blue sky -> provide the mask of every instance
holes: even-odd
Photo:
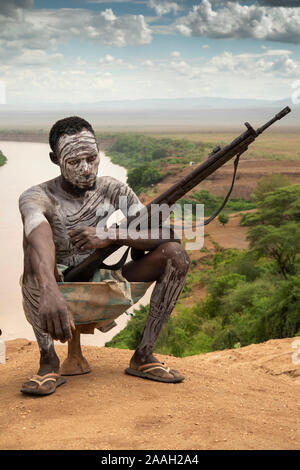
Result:
[[[104,1],[74,0],[0,0],[0,80],[6,89],[7,102],[14,104],[86,103],[105,100],[117,100],[162,98],[207,97],[281,99],[290,96],[296,83],[300,78],[300,1],[290,0],[224,1],[220,0],[176,1],[168,0]]]

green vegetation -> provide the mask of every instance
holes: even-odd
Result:
[[[264,198],[260,201],[258,210],[244,218],[244,224],[248,226],[249,249],[240,251],[231,249],[218,251],[211,259],[210,265],[203,265],[201,272],[197,268],[197,263],[192,263],[185,287],[175,313],[164,326],[155,347],[155,352],[174,355],[181,357],[215,350],[238,347],[260,342],[273,338],[291,337],[300,335],[300,203],[300,185],[289,185],[265,194]],[[107,346],[133,349],[137,346],[147,314],[148,307],[142,307],[129,322],[127,327],[116,336]],[[206,297],[192,307],[186,307],[184,300],[193,288],[200,284],[206,288]]]
[[[300,136],[299,132],[276,132],[268,131],[260,136],[249,148],[242,158],[249,160],[300,160]],[[192,142],[196,142],[200,141],[208,143],[214,146],[218,145],[223,146],[235,139],[242,129],[239,130],[234,133],[230,132],[225,133],[215,131],[213,132],[202,132],[178,133],[170,134],[165,133],[163,137],[174,139],[187,139]],[[159,134],[153,134],[159,136]]]
[[[7,161],[7,159],[1,151],[0,152],[0,166],[3,166]]]
[[[183,198],[179,201],[182,205],[185,204],[191,204],[193,207],[193,212],[195,204],[204,204],[204,213],[205,217],[211,216],[221,205],[224,199],[223,197],[219,197],[213,194],[206,190],[201,190],[203,191],[193,193],[189,198]],[[222,214],[230,213],[238,211],[247,210],[253,209],[257,207],[257,203],[253,201],[248,201],[243,199],[237,198],[230,198],[222,212]]]
[[[270,175],[260,178],[254,191],[252,195],[253,201],[260,202],[264,200],[267,193],[273,191],[278,188],[289,185],[290,183],[289,179],[287,176],[279,174],[273,174],[275,175]]]
[[[135,192],[139,193],[160,181],[168,174],[163,168],[168,164],[175,164],[186,165],[191,161],[198,162],[202,160],[204,156],[209,153],[213,145],[200,142],[191,142],[185,139],[180,140],[176,140],[168,138],[154,138],[146,135],[124,134],[110,136],[113,142],[111,146],[106,151],[113,163],[126,167],[128,171],[128,184],[132,187]],[[109,137],[105,135],[99,135],[100,140]]]
[[[128,176],[127,181],[129,186],[134,189],[137,194],[141,193],[146,187],[153,185],[158,182],[162,180],[165,176],[165,174],[159,171],[157,167],[151,164],[143,164],[143,165],[128,171]]]
[[[229,218],[228,215],[224,214],[221,213],[218,217],[219,222],[224,226],[229,222]]]

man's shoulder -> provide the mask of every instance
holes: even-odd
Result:
[[[55,185],[57,178],[56,178],[30,187],[24,191],[22,193],[19,197],[19,201],[22,202],[22,201],[31,199],[38,200],[39,197],[43,200],[50,198],[49,197],[49,190],[50,192],[52,186]]]
[[[122,188],[127,186],[127,184],[111,176],[98,176],[97,179],[97,186],[100,188],[104,186],[109,186],[118,187]]]
[[[125,195],[134,194],[134,192],[130,186],[126,183],[119,180],[111,176],[99,176],[101,177],[97,177],[97,186],[99,190],[107,193],[107,194],[116,192],[121,193]]]

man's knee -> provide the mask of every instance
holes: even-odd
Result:
[[[180,243],[176,242],[166,242],[160,246],[161,255],[168,260],[171,260],[173,266],[175,266],[181,271],[185,273],[187,272],[190,264],[190,260],[188,254]]]

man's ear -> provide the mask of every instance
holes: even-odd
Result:
[[[54,152],[50,152],[49,155],[51,160],[54,164],[59,165],[59,161],[57,156]]]

